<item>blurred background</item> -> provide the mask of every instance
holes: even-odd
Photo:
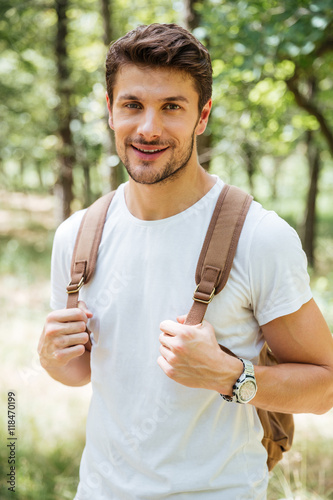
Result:
[[[7,425],[7,392],[15,391],[17,403],[16,497],[20,500],[51,500],[72,499],[76,490],[79,461],[84,445],[85,423],[91,387],[75,388],[64,387],[48,377],[40,367],[36,350],[39,337],[49,306],[49,276],[52,241],[55,227],[74,211],[88,205],[98,197],[127,179],[115,150],[112,132],[108,129],[105,100],[104,61],[109,43],[140,24],[176,22],[190,29],[210,50],[214,72],[214,105],[208,129],[199,141],[200,163],[212,173],[251,192],[265,207],[276,211],[298,230],[308,257],[313,293],[332,330],[333,324],[333,8],[332,0],[257,0],[247,1],[197,0],[79,0],[0,0],[0,292],[1,326],[0,375],[1,385],[0,448],[1,498],[11,498],[5,476],[8,472]],[[333,413],[320,416],[296,415],[296,434],[293,449],[271,475],[268,499],[333,499]]]

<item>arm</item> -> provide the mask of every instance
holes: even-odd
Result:
[[[310,300],[295,313],[277,319],[263,326],[262,330],[267,341],[281,364],[274,367],[255,366],[258,388],[258,392],[251,404],[267,410],[291,413],[311,412],[316,413],[324,413],[333,406],[333,339],[326,323],[314,301]],[[220,350],[212,326],[205,320],[202,325],[190,326],[178,324],[184,320],[179,318],[179,323],[166,321],[161,324],[160,349],[161,355],[158,359],[158,364],[171,379],[190,387],[199,387],[214,390],[231,396],[233,385],[242,372],[243,366],[239,360],[228,355]]]
[[[48,315],[44,327],[38,346],[38,352],[42,366],[49,374],[54,379],[66,385],[73,386],[81,386],[90,382],[90,352],[85,349],[85,345],[89,338],[86,328],[88,319],[92,317],[92,313],[86,309],[84,302],[80,302],[78,309],[65,309],[54,311]]]
[[[319,414],[328,411],[333,405],[333,338],[327,324],[314,300],[312,298],[296,312],[276,319],[262,326],[262,331],[269,346],[274,353],[280,364],[274,367],[255,366],[258,389],[257,395],[250,403],[256,406],[267,410],[294,413],[310,412]]]

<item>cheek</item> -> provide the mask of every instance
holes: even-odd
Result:
[[[134,130],[137,125],[135,118],[131,116],[125,116],[119,113],[115,113],[113,117],[113,129],[120,135],[126,135],[127,132]]]
[[[126,124],[122,123],[116,122],[113,128],[116,142],[120,144],[125,143],[126,141],[129,137],[133,137],[135,134],[135,129],[134,129]]]
[[[193,134],[194,130],[194,126],[193,122],[181,121],[182,122],[177,121],[170,123],[164,129],[165,135],[175,139],[179,144],[186,144],[191,138]]]

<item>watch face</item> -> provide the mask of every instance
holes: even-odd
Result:
[[[239,391],[239,395],[241,400],[245,402],[249,401],[255,396],[256,392],[256,383],[250,380],[247,380],[241,387]]]

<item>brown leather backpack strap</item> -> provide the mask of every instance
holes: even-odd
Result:
[[[186,319],[186,324],[193,325],[201,323],[204,317],[208,305],[216,294],[222,290],[228,279],[237,245],[245,219],[253,198],[234,186],[225,185],[219,197],[210,223],[199,259],[196,272],[196,279],[197,287],[193,297],[194,303]],[[282,457],[283,452],[288,451],[292,445],[294,430],[294,423],[292,415],[256,409],[263,428],[264,435],[262,443],[266,450],[268,457],[266,462],[270,471]],[[276,359],[265,342],[261,351],[258,364],[265,366],[271,366],[277,364]],[[224,346],[220,345],[221,349],[230,355],[235,356],[235,354]]]
[[[74,248],[71,265],[71,280],[67,288],[68,297],[67,304],[67,308],[73,308],[77,307],[79,298],[79,291],[83,285],[89,281],[94,271],[96,263],[99,245],[101,240],[105,221],[108,209],[116,191],[113,191],[103,196],[94,202],[87,210],[81,222]]]
[[[225,185],[222,190],[217,201],[206,235],[197,266],[195,279],[197,286],[193,296],[194,303],[186,318],[186,324],[194,325],[202,322],[208,306],[214,296],[222,290],[227,282],[230,273],[238,242],[245,219],[253,198],[253,197],[235,186]]]

